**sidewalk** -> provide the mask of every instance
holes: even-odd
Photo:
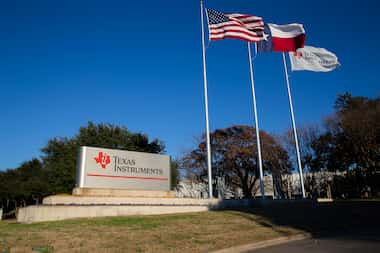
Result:
[[[212,253],[241,253],[250,251],[258,249],[266,248],[266,247],[278,245],[296,241],[307,239],[312,237],[311,234],[305,233],[303,234],[297,234],[299,235],[281,237],[274,239],[259,242],[228,248],[211,252]]]

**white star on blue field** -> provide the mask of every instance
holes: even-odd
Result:
[[[167,154],[178,157],[185,151],[192,148],[194,137],[204,132],[205,126],[199,1],[42,1],[17,0],[0,2],[0,106],[1,110],[0,127],[0,170],[16,167],[22,162],[41,155],[40,149],[53,137],[70,137],[89,121],[110,123],[127,127],[132,131],[145,133],[151,138],[158,138],[165,142]],[[264,22],[277,24],[300,23],[305,25],[307,45],[325,48],[337,54],[342,66],[335,71],[328,73],[301,72],[291,73],[291,81],[297,126],[322,122],[323,118],[331,113],[337,95],[347,91],[355,95],[374,97],[380,93],[379,66],[380,53],[378,49],[379,34],[378,1],[345,1],[343,6],[340,1],[288,1],[206,0],[204,6],[223,13],[237,12],[263,17]],[[237,124],[254,125],[246,43],[238,40],[221,40],[207,44],[207,63],[208,69],[210,125],[212,130]],[[281,53],[269,53],[255,58],[254,62],[257,103],[260,128],[279,135],[291,126]]]

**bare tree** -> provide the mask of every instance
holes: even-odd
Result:
[[[213,170],[213,178],[218,177],[223,177],[227,183],[234,187],[238,187],[242,189],[245,198],[252,198],[255,194],[255,184],[259,177],[259,173],[257,159],[257,153],[256,134],[255,129],[249,126],[236,125],[228,128],[215,130],[211,135],[212,166]],[[290,164],[288,155],[281,145],[277,142],[275,138],[264,131],[260,131],[263,157],[263,168],[265,172],[279,173],[290,169]],[[182,162],[181,167],[185,169],[187,177],[193,180],[207,181],[206,150],[205,136],[203,136],[195,149],[184,155]]]

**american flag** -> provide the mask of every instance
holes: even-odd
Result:
[[[207,16],[208,20],[209,30],[209,40],[219,40],[227,38],[238,39],[250,42],[256,42],[264,40],[264,23],[262,18],[254,16],[242,14],[234,13],[236,14],[226,14],[216,11],[210,9],[206,9]]]

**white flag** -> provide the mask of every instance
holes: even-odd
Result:
[[[320,72],[326,72],[331,71],[340,66],[337,56],[333,53],[323,48],[317,48],[309,46],[305,46],[304,48],[300,48],[295,52],[291,52],[289,53],[291,64],[292,71],[303,70],[315,71]]]

